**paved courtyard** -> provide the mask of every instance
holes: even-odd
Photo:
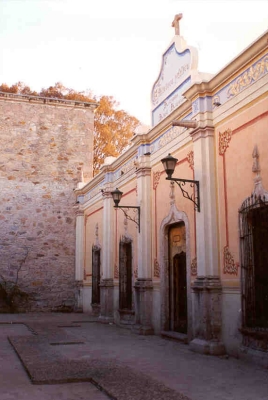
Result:
[[[112,324],[104,325],[85,314],[0,314],[0,333],[1,337],[0,356],[0,400],[59,400],[103,400],[107,399],[128,400],[240,400],[268,400],[268,371],[236,359],[212,357],[192,353],[187,345],[163,339],[156,336],[139,336],[126,329],[120,328]]]

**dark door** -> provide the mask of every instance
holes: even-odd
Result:
[[[119,251],[119,307],[122,311],[124,309],[131,310],[132,308],[132,248],[131,243],[122,243],[121,241]]]
[[[173,330],[177,332],[183,333],[187,333],[187,290],[186,267],[186,256],[185,252],[181,252],[180,254],[176,254],[173,259],[173,295]]]
[[[98,249],[99,250],[92,249],[92,304],[100,304],[100,250]]]

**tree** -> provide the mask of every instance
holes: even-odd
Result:
[[[0,85],[0,91],[12,93],[32,95],[38,95],[44,97],[90,102],[94,101],[100,103],[95,113],[94,149],[93,164],[93,171],[95,176],[100,170],[100,168],[107,156],[119,156],[128,146],[134,130],[140,123],[137,119],[126,112],[117,108],[119,105],[112,96],[104,96],[96,97],[89,91],[78,92],[72,89],[66,88],[62,83],[58,82],[55,85],[48,88],[44,88],[38,93],[33,91],[22,82],[18,82],[11,86],[4,84]]]
[[[5,83],[0,85],[0,91],[3,92],[14,93],[18,94],[33,95],[38,95],[38,93],[34,91],[31,90],[29,86],[25,85],[24,83],[19,81],[11,86],[9,86],[6,84]]]
[[[131,116],[125,111],[117,109],[118,105],[112,96],[102,96],[99,100],[99,106],[96,110],[95,115],[94,149],[94,160],[93,167],[94,173],[98,173],[105,157],[110,156],[118,156],[126,149],[129,144],[135,128],[139,125],[139,121],[135,117]]]

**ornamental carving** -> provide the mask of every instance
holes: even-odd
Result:
[[[193,171],[194,169],[194,153],[195,152],[191,151],[187,154],[187,160],[189,164],[189,166]]]
[[[259,157],[259,153],[257,145],[255,145],[253,150],[252,157],[253,157],[253,161],[252,172],[256,173],[258,174],[261,170],[260,171]]]
[[[268,56],[266,56],[258,62],[247,70],[240,76],[235,80],[235,82],[230,85],[227,96],[229,98],[236,95],[256,81],[262,76],[266,74],[268,71]]]
[[[161,171],[157,171],[153,173],[153,188],[155,191],[159,183],[161,175]]]
[[[155,259],[154,262],[154,277],[156,278],[160,278],[160,269],[159,264],[157,259]]]
[[[73,206],[73,208],[75,212],[76,217],[83,216],[84,216],[84,211],[79,207],[81,206]]]
[[[258,146],[256,145],[255,144],[252,155],[253,159],[253,163],[252,170],[256,175],[254,178],[254,190],[252,194],[255,198],[261,198],[266,201],[268,200],[268,193],[263,187],[262,182],[262,178],[260,174],[261,173],[261,169],[259,159],[259,155]]]
[[[170,205],[173,206],[171,205],[175,204],[175,190],[174,183],[175,185],[174,181],[170,181],[170,190],[171,188],[169,196],[170,198]]]
[[[193,276],[197,276],[197,259],[196,257],[192,260],[191,267],[191,275]]]
[[[118,265],[115,264],[114,269],[114,277],[115,279],[119,279],[119,270]]]
[[[95,244],[93,246],[93,250],[95,250],[96,251],[101,249],[101,246],[99,242],[99,230],[98,223],[96,223],[95,228]]]
[[[238,270],[239,264],[237,261],[235,264],[234,258],[231,253],[227,245],[224,248],[224,264],[223,273],[225,274],[238,275]]]
[[[223,156],[229,146],[229,144],[231,140],[232,133],[231,129],[227,129],[227,130],[223,132],[224,133],[219,132],[219,154]]]

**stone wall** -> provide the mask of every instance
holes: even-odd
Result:
[[[0,273],[6,280],[15,281],[19,267],[18,280],[19,286],[32,296],[30,302],[26,305],[21,304],[20,308],[29,311],[37,310],[41,311],[75,309],[75,197],[73,191],[84,174],[84,180],[89,180],[92,176],[94,109],[96,105],[88,103],[80,104],[64,101],[39,100],[8,95],[4,97],[0,96],[0,261]]]

